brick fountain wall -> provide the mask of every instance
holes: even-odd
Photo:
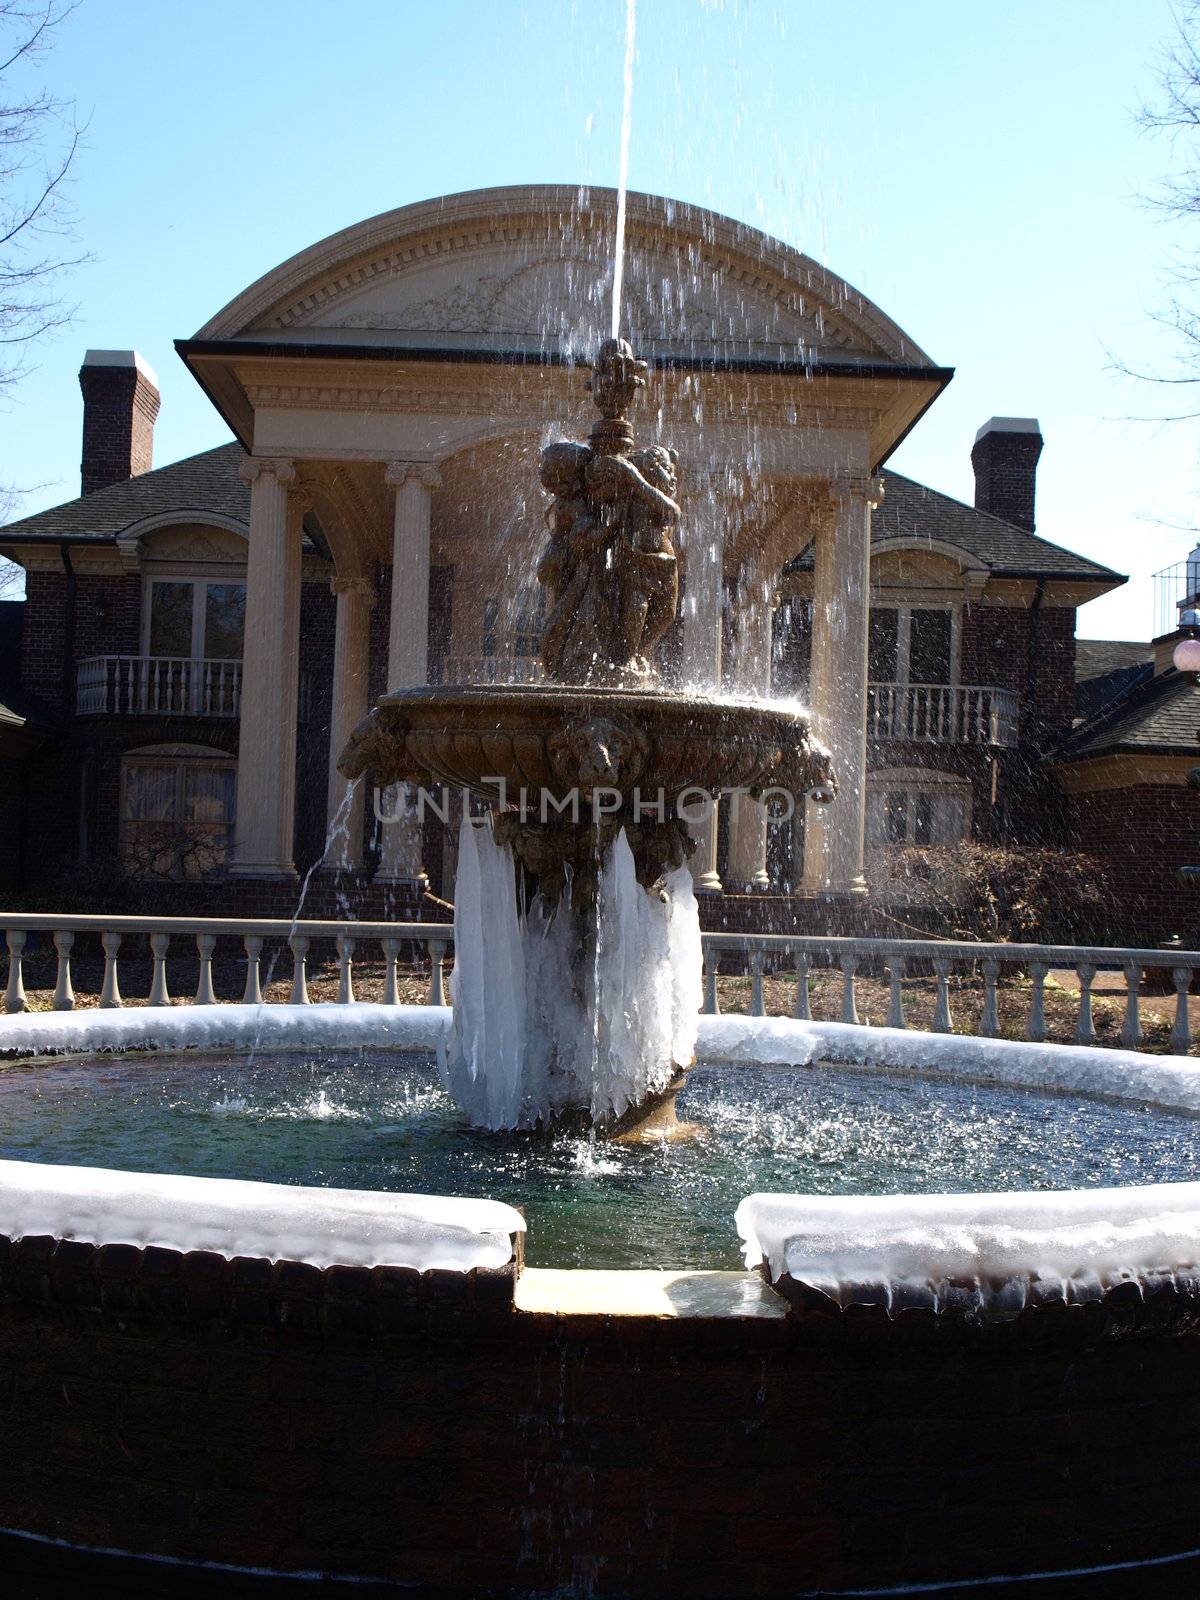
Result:
[[[679,1320],[540,1315],[513,1311],[511,1273],[435,1274],[306,1265],[32,1239],[0,1245],[0,1525],[78,1543],[254,1566],[367,1575],[449,1594],[570,1592],[632,1596],[761,1596],[1104,1563],[1180,1551],[1200,1543],[1200,1315],[1183,1293],[1144,1299],[1127,1284],[1090,1306],[1027,1314],[1014,1325],[970,1330],[868,1307],[834,1318]],[[1168,1594],[1181,1569],[1159,1569],[1149,1593]]]

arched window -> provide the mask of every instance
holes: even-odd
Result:
[[[223,865],[232,843],[236,792],[236,760],[224,751],[192,744],[162,744],[129,751],[122,760],[120,844],[122,862],[129,875],[142,878],[187,879],[202,877]]]

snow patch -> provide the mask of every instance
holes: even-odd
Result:
[[[48,1236],[100,1244],[113,1243],[215,1252],[230,1258],[240,1255],[303,1261],[322,1267],[338,1264],[458,1271],[506,1266],[512,1254],[510,1235],[525,1231],[524,1219],[511,1206],[488,1200],[318,1188],[177,1175],[162,1175],[0,1160],[0,1232],[9,1237]]]
[[[922,1283],[1027,1276],[1065,1281],[1126,1270],[1153,1269],[1171,1272],[1194,1266],[1200,1257],[1200,1182],[1052,1192],[831,1197],[756,1194],[743,1199],[735,1219],[748,1267],[766,1260],[773,1280],[787,1273],[797,1281],[828,1289],[845,1281]]]

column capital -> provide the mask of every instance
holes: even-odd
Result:
[[[330,590],[334,595],[345,594],[359,598],[369,607],[374,607],[378,599],[378,591],[374,582],[368,577],[362,574],[349,574],[344,576],[335,573],[330,576]]]
[[[849,501],[862,500],[872,509],[876,508],[884,499],[885,485],[881,475],[846,475],[833,477],[829,481],[829,494],[836,504],[843,504]]]
[[[435,463],[394,461],[387,464],[385,472],[385,481],[388,486],[399,489],[410,479],[418,480],[430,493],[441,486],[441,478]]]
[[[239,476],[244,483],[251,485],[265,474],[275,477],[276,481],[282,485],[287,486],[297,482],[297,472],[294,462],[288,459],[248,456],[239,465]]]

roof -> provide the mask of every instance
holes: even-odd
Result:
[[[1150,643],[1084,639],[1076,641],[1077,712],[1081,720],[1090,720],[1143,682],[1153,677],[1153,650]]]
[[[1126,694],[1074,728],[1057,751],[1059,759],[1072,760],[1114,753],[1148,753],[1200,756],[1200,684],[1194,674],[1170,670],[1139,683]]]
[[[1076,682],[1083,682],[1153,662],[1154,652],[1150,642],[1083,639],[1076,639]]]
[[[237,473],[245,454],[239,444],[232,442],[107,487],[0,527],[0,545],[69,539],[84,542],[110,543],[129,527],[156,515],[178,513],[182,521],[191,512],[200,520],[217,513],[249,526],[250,490]]]
[[[954,545],[975,557],[993,576],[1069,578],[1106,582],[1114,586],[1126,581],[1124,576],[990,513],[984,512],[892,471],[884,471],[885,497],[872,517],[872,543],[903,537],[923,539]]]
[[[1125,576],[1038,536],[997,516],[984,512],[887,469],[881,473],[885,488],[884,498],[872,515],[872,546],[900,538],[956,547],[992,577],[1037,578],[1084,581],[1113,588],[1127,581]],[[812,543],[788,565],[788,571],[807,570],[814,564]]]

